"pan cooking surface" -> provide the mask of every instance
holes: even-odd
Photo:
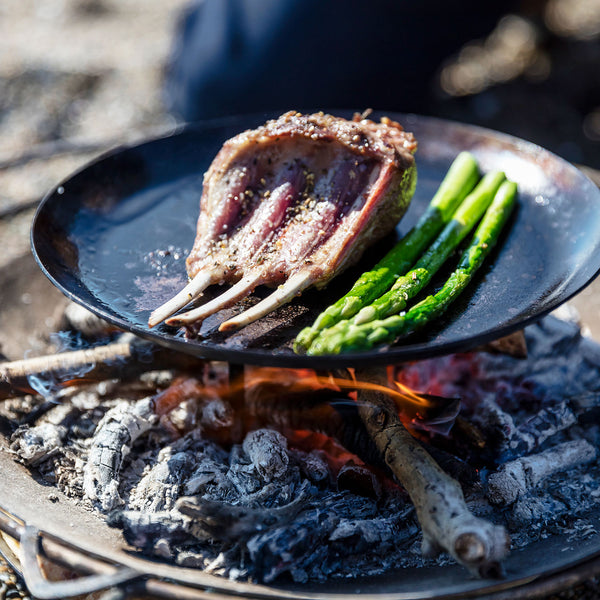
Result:
[[[212,359],[286,367],[315,366],[314,358],[294,355],[290,345],[299,330],[312,322],[318,313],[347,290],[362,271],[369,268],[395,241],[392,235],[367,253],[367,259],[334,280],[326,291],[311,290],[287,306],[232,335],[218,334],[217,327],[225,318],[242,310],[240,305],[213,315],[202,325],[202,338],[187,340],[176,329],[161,325],[150,330],[146,324],[150,312],[183,287],[186,280],[185,258],[193,245],[203,174],[224,141],[243,130],[263,123],[266,117],[257,115],[191,126],[174,135],[116,151],[91,164],[49,193],[42,203],[32,226],[33,253],[44,272],[66,295],[117,326],[168,347]],[[464,149],[473,152],[484,171],[499,169],[519,184],[519,206],[496,250],[451,310],[427,329],[384,349],[366,353],[318,358],[319,368],[398,362],[465,350],[514,331],[557,307],[587,285],[600,270],[600,191],[572,165],[533,144],[488,130],[420,116],[387,114],[415,134],[420,146],[417,151],[418,185],[410,209],[396,229],[396,239],[405,233],[424,210],[455,156]],[[242,303],[244,307],[270,292],[264,289]],[[217,286],[211,293],[218,294],[223,290]]]

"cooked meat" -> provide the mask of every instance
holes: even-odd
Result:
[[[179,294],[152,313],[148,324],[153,327],[188,304],[212,284],[234,284],[227,291],[208,303],[168,319],[166,323],[196,330],[203,319],[248,295],[259,285],[279,286],[275,292],[248,310],[222,324],[220,330],[237,329],[250,323],[289,301],[309,286],[323,287],[336,275],[359,259],[366,247],[392,230],[407,208],[416,184],[416,169],[413,154],[416,148],[415,138],[397,123],[384,117],[379,124],[357,115],[353,122],[321,113],[311,115],[289,112],[257,129],[244,132],[227,141],[217,155],[205,176],[195,243],[186,263],[191,281]]]

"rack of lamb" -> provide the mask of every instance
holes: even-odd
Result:
[[[239,329],[285,304],[310,286],[322,287],[343,270],[358,261],[367,247],[392,231],[407,209],[416,186],[415,139],[396,122],[384,117],[377,123],[360,115],[348,120],[321,113],[306,115],[296,112],[289,112],[255,129],[246,131],[226,141],[205,174],[195,241],[186,263],[190,281],[182,291],[152,313],[148,325],[154,326],[165,320],[170,325],[186,327],[189,332],[198,332],[202,320],[248,295],[259,285],[275,286],[276,290],[254,306],[221,324],[220,331]],[[232,286],[211,301],[179,314],[174,314],[200,297],[203,291],[212,284],[227,284]]]

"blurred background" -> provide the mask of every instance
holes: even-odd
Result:
[[[182,121],[265,110],[348,108],[415,112],[482,125],[533,141],[582,166],[600,169],[600,0],[525,0],[521,2],[443,2],[432,0],[408,3],[398,1],[234,0],[1,0],[0,13],[0,214],[3,218],[4,261],[26,248],[32,208],[47,189],[106,149],[166,132]]]

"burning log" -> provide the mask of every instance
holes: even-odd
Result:
[[[543,453],[518,458],[502,465],[498,471],[489,476],[488,485],[488,497],[492,503],[506,505],[511,504],[526,493],[540,484],[546,478],[556,473],[567,470],[575,466],[584,464],[594,461],[597,455],[596,450],[591,444],[584,439],[579,439],[556,445]]]
[[[475,574],[485,577],[499,574],[501,570],[500,561],[507,555],[510,541],[505,530],[473,515],[466,505],[462,491],[458,483],[447,475],[404,427],[393,404],[384,393],[367,389],[359,391],[359,412],[370,434],[382,453],[387,464],[408,492],[415,506],[423,533],[422,550],[424,555],[430,556],[444,550]],[[378,380],[383,384],[386,380],[383,372],[366,372],[360,374],[360,380]]]
[[[0,400],[20,395],[42,392],[46,382],[51,382],[50,392],[75,380],[82,381],[100,381],[116,378],[126,381],[150,370],[176,368],[184,369],[197,368],[205,363],[193,357],[158,347],[151,343],[133,337],[127,340],[91,348],[10,362],[0,364]]]

